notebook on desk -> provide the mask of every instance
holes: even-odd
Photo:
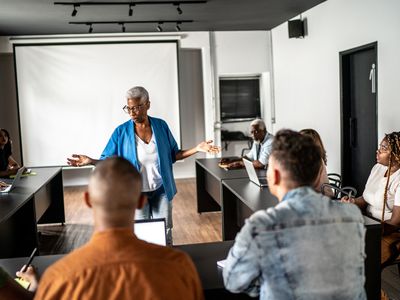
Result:
[[[142,240],[155,244],[166,246],[166,226],[164,217],[159,219],[137,220],[135,220],[134,225],[134,232],[137,237]]]
[[[4,186],[0,187],[0,193],[7,193],[11,191],[18,183],[19,182],[23,172],[24,172],[24,168],[20,168],[11,183],[6,186]]]
[[[259,177],[252,162],[250,160],[243,158],[243,161],[250,180],[251,181],[261,187],[267,187],[268,185],[267,179],[264,177]]]

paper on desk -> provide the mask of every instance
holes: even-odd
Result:
[[[30,284],[30,282],[25,280],[21,278],[15,278],[15,281],[19,283],[20,285],[26,289],[28,289]]]
[[[37,175],[37,173],[32,171],[29,173],[24,173],[20,176],[23,177],[32,176]],[[12,175],[8,177],[12,179],[15,178],[16,175]]]

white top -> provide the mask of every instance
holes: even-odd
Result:
[[[267,132],[265,136],[263,141],[260,143],[253,142],[253,144],[250,152],[245,156],[252,161],[257,160],[261,162],[262,164],[266,166],[268,164],[268,160],[272,150],[273,135],[268,132]]]
[[[368,203],[367,211],[370,215],[379,220],[381,220],[382,214],[385,186],[388,178],[384,176],[387,170],[387,167],[380,164],[376,164],[372,169],[369,177],[367,181],[363,195],[364,200]],[[392,215],[393,206],[400,206],[400,190],[398,189],[400,182],[400,170],[398,170],[391,175],[388,187],[387,204],[385,209],[385,213],[384,220],[390,219]]]
[[[147,144],[136,135],[135,135],[137,154],[137,158],[140,165],[140,171],[142,178],[142,192],[146,192],[153,191],[159,188],[162,184],[162,178],[160,174],[159,162],[157,145],[153,133],[152,137],[149,143]]]

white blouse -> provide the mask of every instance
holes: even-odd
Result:
[[[376,164],[372,169],[369,177],[367,181],[363,195],[364,200],[369,204],[367,208],[367,212],[373,217],[381,221],[383,205],[385,186],[386,186],[387,178],[385,174],[388,168],[380,164]],[[400,169],[393,173],[390,177],[388,188],[387,199],[387,204],[385,210],[384,220],[387,220],[391,218],[393,209],[393,206],[400,206],[400,190],[398,189],[400,182]]]
[[[147,144],[136,135],[135,135],[137,154],[138,161],[140,165],[140,172],[142,176],[142,192],[147,192],[157,190],[162,184],[162,178],[160,174],[159,162],[157,145],[153,133],[152,137],[149,143]]]

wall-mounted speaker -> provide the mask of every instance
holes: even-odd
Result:
[[[288,21],[288,28],[289,38],[303,38],[304,36],[304,23],[302,20],[298,19],[294,20],[292,20]]]

